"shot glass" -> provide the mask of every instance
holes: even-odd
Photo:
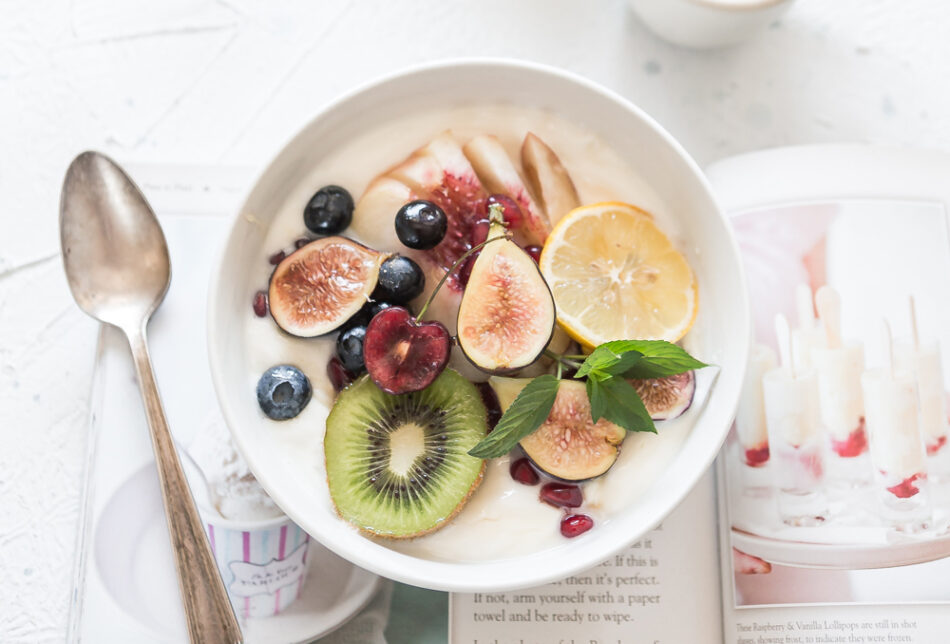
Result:
[[[739,453],[742,464],[742,482],[745,493],[760,496],[768,493],[769,488],[766,469],[770,456],[769,443],[765,416],[762,385],[762,378],[765,373],[775,368],[777,364],[775,352],[767,346],[757,344],[752,348],[736,415],[735,424],[739,447]]]
[[[306,577],[310,536],[286,516],[254,521],[226,519],[212,513],[202,513],[212,550],[233,606],[239,619],[270,617],[284,611],[300,596]]]
[[[934,479],[950,479],[950,449],[947,445],[948,439],[948,422],[946,396],[939,345],[935,342],[916,347],[909,344],[900,346],[897,352],[897,369],[913,374],[916,382],[919,397],[920,411],[919,417],[921,434],[928,459],[928,471]]]
[[[828,463],[828,477],[831,482],[839,483],[846,487],[856,487],[870,483],[872,476],[867,435],[865,424],[861,377],[864,370],[864,354],[862,345],[853,344],[835,348],[813,347],[811,357],[818,377],[819,405],[821,422],[827,433]]]
[[[875,472],[875,487],[883,519],[899,531],[916,532],[928,528],[932,520],[925,452],[919,426],[918,395],[913,376],[905,372],[892,373],[884,368],[865,371],[862,377],[862,385],[865,399],[866,423],[870,439],[872,465]]]
[[[813,370],[794,375],[786,368],[776,368],[763,376],[763,396],[771,457],[770,467],[774,484],[778,491],[777,498],[778,511],[783,522],[795,526],[817,525],[827,520],[829,509],[823,488],[824,480],[823,434],[820,421],[817,378]]]

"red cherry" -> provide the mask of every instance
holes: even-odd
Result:
[[[476,251],[463,262],[458,270],[458,281],[463,287],[467,285],[475,262],[481,251]]]
[[[346,369],[338,357],[333,356],[327,364],[327,375],[335,391],[339,392],[355,380],[356,376]]]
[[[365,365],[370,376],[380,389],[391,394],[402,394],[425,389],[444,370],[449,358],[451,339],[446,327],[438,322],[421,323],[414,319],[408,310],[402,307],[394,306],[377,313],[367,327],[363,348]]]
[[[562,535],[567,538],[573,538],[578,536],[589,530],[593,527],[594,523],[592,518],[583,514],[566,515],[560,522],[560,530]]]
[[[517,229],[521,227],[524,219],[520,208],[514,199],[506,195],[500,194],[491,194],[486,201],[489,207],[494,204],[499,204],[502,208],[504,218],[509,230]]]
[[[537,245],[528,245],[524,249],[532,258],[537,263],[539,262],[542,250],[542,247]]]
[[[525,485],[533,486],[539,483],[540,479],[539,475],[530,462],[528,458],[521,458],[512,462],[510,466],[510,476],[516,481]]]
[[[267,294],[263,291],[259,291],[255,293],[252,304],[254,312],[257,317],[265,317],[268,312]]]
[[[268,258],[269,263],[276,266],[278,264],[286,257],[286,253],[282,250],[275,253]]]
[[[579,486],[556,482],[552,482],[544,485],[541,489],[539,494],[540,500],[552,506],[566,508],[574,508],[579,507],[583,502],[583,498]]]

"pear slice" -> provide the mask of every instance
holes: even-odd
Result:
[[[557,223],[566,213],[581,205],[579,197],[573,182],[568,172],[552,149],[534,133],[530,132],[525,136],[521,149],[521,160],[527,183],[547,215],[552,225]]]
[[[489,373],[509,373],[531,364],[540,357],[552,338],[556,324],[554,299],[534,260],[519,246],[509,239],[488,243],[481,251],[474,263],[468,283],[462,297],[457,320],[458,345],[469,360],[478,368]],[[507,234],[500,207],[491,207],[488,240]]]

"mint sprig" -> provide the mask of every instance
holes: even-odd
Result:
[[[677,345],[662,340],[619,340],[601,344],[589,355],[584,358],[574,378],[587,377],[586,388],[591,407],[591,415],[594,422],[604,418],[631,432],[656,432],[655,424],[635,388],[626,380],[666,377],[709,366],[690,355]],[[493,458],[506,454],[523,438],[535,431],[547,418],[556,398],[560,379],[549,374],[535,378],[528,383],[504,413],[493,431],[468,452],[472,457]],[[582,356],[562,356],[547,354],[567,366],[577,366],[576,360]]]

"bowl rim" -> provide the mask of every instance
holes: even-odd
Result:
[[[490,592],[537,586],[561,579],[596,566],[635,542],[665,519],[689,494],[714,461],[728,432],[739,401],[740,387],[736,386],[724,408],[728,413],[719,418],[716,432],[706,431],[700,458],[680,477],[677,485],[664,488],[663,503],[652,501],[638,514],[640,529],[629,532],[617,529],[623,525],[614,517],[611,538],[599,537],[600,548],[574,549],[568,565],[550,566],[552,558],[561,554],[568,544],[537,552],[489,561],[445,561],[419,558],[380,546],[387,553],[378,556],[353,545],[367,539],[354,530],[348,539],[332,540],[325,535],[307,530],[308,522],[288,512],[288,516],[324,546],[342,558],[384,577],[416,586],[450,592]],[[225,259],[236,240],[241,213],[265,176],[284,152],[303,132],[363,94],[412,77],[443,73],[451,68],[514,70],[575,85],[621,107],[661,139],[685,166],[719,218],[739,280],[735,286],[740,304],[739,326],[734,329],[740,344],[737,380],[741,385],[751,343],[751,316],[744,269],[738,244],[728,218],[721,208],[704,173],[682,145],[653,118],[635,104],[612,90],[568,70],[528,60],[492,57],[461,57],[443,59],[405,67],[362,83],[320,107],[312,118],[295,130],[260,169],[241,200],[241,206],[234,214],[226,240],[218,249],[218,258],[210,279],[207,315],[208,353],[215,393],[232,437],[243,454],[249,454],[248,445],[234,428],[237,423],[227,401],[231,398],[220,366],[219,345],[215,340],[215,330],[220,327],[218,300]],[[260,477],[253,456],[246,460],[268,495],[273,488],[266,473]]]

